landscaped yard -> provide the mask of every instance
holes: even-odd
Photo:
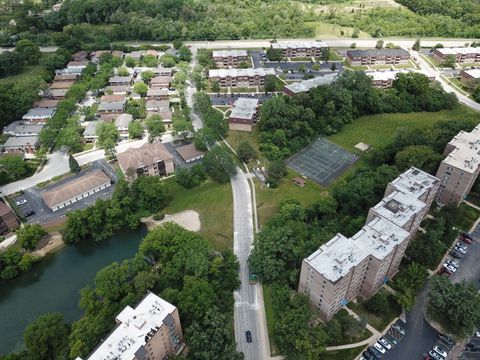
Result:
[[[466,116],[474,113],[473,111],[463,106],[459,106],[452,110],[444,110],[437,112],[405,113],[369,115],[361,117],[355,120],[350,124],[346,125],[339,133],[328,137],[328,139],[350,151],[360,154],[363,152],[354,148],[357,143],[363,142],[374,147],[385,146],[392,142],[398,128],[418,128],[427,125],[431,125],[443,120],[451,120],[462,119]]]
[[[186,210],[196,210],[200,215],[201,225],[201,229],[200,233],[213,245],[216,250],[233,249],[233,220],[232,193],[230,183],[224,184],[220,184],[210,181],[206,182],[200,186],[192,189],[185,189],[176,182],[174,178],[165,180],[171,191],[171,201],[168,207],[164,210],[168,215]]]
[[[241,142],[246,141],[250,143],[257,152],[257,157],[261,162],[263,167],[264,165],[265,159],[259,149],[258,138],[259,133],[257,129],[253,129],[255,130],[251,132],[229,130],[226,140],[232,147],[235,150],[237,150]]]
[[[339,350],[326,352],[321,356],[321,360],[352,360],[356,358],[362,351],[365,347],[365,346],[355,348],[342,350]]]

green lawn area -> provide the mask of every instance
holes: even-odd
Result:
[[[462,211],[460,212],[463,216],[461,218],[457,219],[457,227],[462,230],[468,232],[475,222],[480,216],[480,211],[464,203],[462,203],[458,208]]]
[[[226,141],[231,145],[234,150],[237,150],[241,142],[248,141],[253,147],[256,151],[258,160],[262,161],[262,166],[266,160],[263,155],[260,151],[258,141],[259,132],[257,128],[253,128],[255,129],[251,132],[238,131],[230,130],[228,131],[228,135]]]
[[[339,350],[326,352],[322,354],[320,359],[318,360],[352,360],[356,358],[362,351],[365,347],[365,346],[355,348],[342,350]]]
[[[273,333],[274,325],[274,314],[272,306],[271,290],[269,285],[263,284],[264,305],[265,309],[268,332],[270,349],[271,356],[275,356],[279,355],[278,350],[274,341]]]
[[[230,183],[224,184],[220,184],[210,181],[192,189],[185,189],[176,182],[174,178],[165,180],[171,191],[172,198],[170,204],[165,210],[166,213],[171,214],[187,210],[195,210],[200,214],[201,226],[200,234],[204,236],[213,246],[217,250],[233,249],[233,220],[232,193]]]
[[[293,62],[309,62],[313,59],[310,57],[293,57],[289,59]]]
[[[351,27],[347,27],[334,24],[325,23],[321,22],[308,22],[307,24],[314,26],[315,30],[315,37],[318,38],[326,37],[331,38],[350,38],[352,34],[354,29]],[[372,38],[367,32],[359,31],[359,38]],[[343,35],[341,34],[343,30]]]
[[[416,68],[416,67],[413,62],[410,61],[409,63],[405,64],[400,64],[394,65],[394,68],[397,69],[412,69]]]
[[[359,154],[363,153],[353,147],[358,143],[363,142],[374,147],[385,146],[392,142],[398,128],[418,128],[427,125],[432,125],[443,120],[451,120],[462,119],[467,115],[473,114],[473,111],[463,106],[459,106],[452,110],[444,110],[437,112],[405,113],[369,115],[360,117],[344,127],[340,132],[329,137],[328,139],[350,151]]]
[[[370,65],[370,69],[377,70],[388,70],[392,69],[392,66],[390,65]]]
[[[230,90],[231,93],[245,93],[256,92],[257,90],[256,88],[244,87],[231,87]]]
[[[347,68],[355,71],[356,70],[361,70],[365,71],[369,70],[367,66],[360,66],[362,65],[357,66],[353,66],[349,64],[347,60],[344,60],[342,63],[343,66]]]
[[[328,60],[331,61],[343,61],[343,57],[341,56],[332,49],[330,49],[329,56]]]

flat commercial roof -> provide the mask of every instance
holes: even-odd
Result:
[[[476,79],[480,79],[480,68],[477,68],[473,69],[463,70],[463,72],[469,75],[473,78]]]
[[[440,180],[436,177],[426,172],[414,167],[412,167],[401,174],[394,180],[390,184],[398,190],[402,192],[411,194],[417,198],[417,199],[434,187],[436,187]]]
[[[336,73],[332,73],[306,80],[290,84],[285,86],[285,88],[292,92],[296,94],[304,92],[307,92],[313,88],[320,86],[326,85],[330,85],[332,83],[336,80],[338,76],[338,72],[334,72]]]
[[[259,99],[247,98],[238,98],[234,103],[233,109],[230,114],[230,118],[235,118],[246,119],[251,120],[254,116],[256,112],[259,103]]]
[[[215,50],[212,52],[212,56],[215,58],[216,57],[245,57],[248,55],[247,50],[231,49],[233,50]]]
[[[480,164],[480,125],[478,125],[470,132],[460,131],[449,143],[450,147],[454,145],[455,149],[449,153],[443,161],[444,163],[463,170],[470,173],[474,173]]]
[[[272,43],[272,48],[277,49],[287,49],[291,48],[293,49],[314,48],[319,48],[330,47],[325,42],[321,41],[280,41],[276,43]]]
[[[245,69],[215,69],[209,70],[209,77],[221,77],[219,78],[228,77],[261,76],[271,75],[275,75],[275,70],[272,68],[249,68]]]
[[[136,358],[137,351],[145,345],[153,332],[164,324],[172,324],[172,313],[175,311],[176,307],[150,292],[135,308],[128,306],[124,308],[116,318],[119,324],[116,328],[85,360],[105,360],[109,359],[124,360],[130,360]]]
[[[480,54],[480,48],[478,47],[453,47],[449,48],[439,48],[435,49],[442,54],[446,55],[467,54]]]
[[[383,49],[377,49],[355,50],[349,50],[347,51],[347,55],[358,56],[408,56],[409,58],[410,54],[406,50],[402,49],[389,49],[385,48]]]
[[[383,71],[366,71],[365,74],[372,78],[373,81],[382,81],[393,80],[396,78],[397,74],[403,73],[407,74],[412,72],[422,74],[430,78],[431,77],[433,77],[425,71],[423,70],[387,70]]]
[[[59,205],[82,194],[111,181],[111,179],[101,170],[97,169],[86,174],[61,184],[60,186],[54,186],[48,190],[42,192],[41,196],[46,204],[51,208]]]

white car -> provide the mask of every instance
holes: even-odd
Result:
[[[382,337],[381,336],[378,340],[378,341],[385,349],[389,350],[392,348],[392,344],[389,341]]]
[[[465,248],[460,247],[456,245],[455,245],[454,249],[459,252],[465,255],[466,253],[467,252]]]
[[[448,354],[448,353],[437,345],[436,344],[433,348],[434,351],[438,354],[444,358],[446,358]]]
[[[458,261],[456,260],[450,259],[446,261],[446,264],[450,265],[458,269],[460,265]]]
[[[431,349],[428,353],[430,357],[431,357],[436,360],[443,360],[445,359],[436,352],[432,350]]]
[[[457,268],[454,266],[447,263],[444,263],[443,267],[449,271],[449,272],[454,273],[457,271]]]
[[[381,354],[385,354],[386,353],[386,349],[377,342],[374,345],[373,343],[374,348],[380,352]]]
[[[28,202],[27,201],[26,199],[20,199],[22,200],[18,200],[14,203],[18,206],[18,205],[22,205]]]

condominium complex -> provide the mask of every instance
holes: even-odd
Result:
[[[417,70],[413,71],[409,70],[386,70],[384,71],[369,71],[365,72],[367,76],[371,77],[372,81],[372,85],[377,88],[383,88],[383,89],[392,87],[394,81],[397,77],[398,74],[403,73],[408,73],[413,72],[418,73],[424,75],[432,82],[436,77],[422,70]]]
[[[217,81],[221,87],[250,87],[263,86],[265,82],[265,77],[268,75],[275,75],[275,70],[271,68],[249,68],[247,69],[219,69],[209,70],[209,79],[212,81]]]
[[[116,318],[117,327],[85,360],[104,360],[108,359],[125,360],[165,360],[170,355],[177,355],[184,350],[183,336],[178,311],[176,307],[152,293],[148,293],[135,308],[128,306],[124,308]],[[78,356],[76,360],[82,360]]]
[[[300,93],[309,92],[310,90],[319,86],[323,86],[332,84],[336,80],[338,76],[338,72],[332,73],[310,79],[301,81],[286,85],[283,90],[286,95],[291,96],[296,95]]]
[[[371,49],[367,50],[347,50],[347,59],[348,63],[354,66],[363,65],[387,65],[391,64],[395,65],[408,63],[410,58],[410,54],[406,50],[402,49]]]
[[[217,67],[238,66],[242,62],[246,62],[248,59],[248,55],[247,50],[213,50],[212,55],[213,59]]]
[[[458,205],[467,196],[476,180],[480,170],[480,124],[470,132],[460,131],[447,145],[443,154],[445,157],[440,165],[436,175],[441,180],[440,188],[437,195],[437,202],[444,204],[453,204]]]
[[[438,61],[443,62],[449,55],[454,56],[457,63],[473,63],[480,62],[480,48],[469,47],[467,48],[463,48],[437,48],[432,51],[432,57]]]
[[[231,113],[229,117],[229,127],[231,130],[242,131],[246,131],[251,132],[257,117],[258,110],[259,100],[255,98],[238,98],[235,102]]]
[[[125,174],[134,178],[141,176],[164,176],[174,172],[174,158],[168,151],[165,146],[160,142],[155,142],[153,143],[147,143],[138,148],[130,148],[124,152],[117,154],[118,162],[120,167]]]
[[[321,316],[324,320],[329,320],[339,309],[358,296],[369,298],[387,281],[396,274],[402,258],[410,241],[414,236],[422,220],[427,213],[439,186],[439,180],[435,177],[415,168],[410,168],[387,186],[384,199],[374,207],[370,209],[365,226],[353,236],[349,238],[339,234],[322,246],[310,256],[303,260],[299,285],[299,292],[306,294],[312,304],[319,309]]]
[[[272,49],[282,49],[283,57],[287,58],[304,57],[320,57],[324,59],[324,60],[328,59],[329,46],[325,42],[319,41],[281,41],[271,44]]]
[[[480,83],[480,68],[473,68],[475,69],[471,69],[463,70],[460,74],[461,80],[464,84],[468,85],[475,86]]]

